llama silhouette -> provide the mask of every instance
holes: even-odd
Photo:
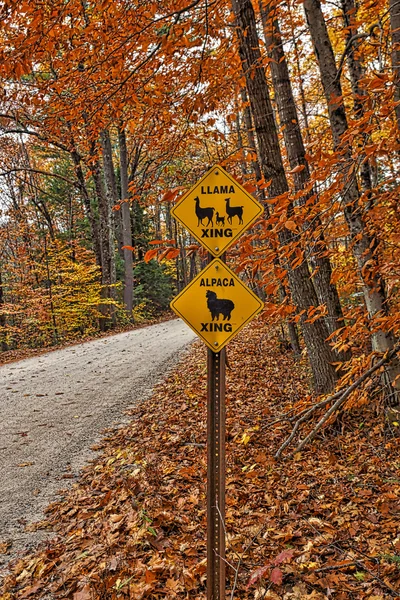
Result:
[[[230,198],[226,198],[225,200],[226,204],[226,209],[227,219],[230,224],[232,224],[232,218],[236,215],[239,219],[239,224],[243,224],[243,206],[230,206]]]
[[[225,224],[225,217],[221,216],[220,216],[218,212],[216,212],[216,225],[220,225],[224,226]]]
[[[212,317],[212,322],[214,319],[219,320],[219,314],[223,314],[223,320],[230,320],[232,311],[235,307],[233,301],[228,299],[218,299],[216,293],[210,290],[206,291],[207,305]]]
[[[214,209],[213,207],[200,207],[200,202],[199,197],[194,198],[195,204],[195,213],[198,219],[198,226],[203,225],[203,220],[207,218],[208,220],[207,224],[205,225],[213,225],[213,221]]]

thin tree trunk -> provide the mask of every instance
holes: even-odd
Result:
[[[101,134],[101,140],[103,152],[103,160],[104,176],[107,195],[111,211],[111,220],[117,243],[117,247],[119,255],[123,260],[122,241],[122,232],[121,213],[117,210],[113,210],[115,206],[119,204],[119,197],[112,155],[112,148],[110,134],[108,130],[103,130]]]
[[[392,43],[392,51],[391,58],[393,74],[394,96],[394,100],[397,104],[395,111],[398,129],[400,133],[400,5],[398,0],[389,0],[390,20]]]
[[[303,169],[293,174],[295,190],[300,192],[308,185],[310,178],[310,171],[299,123],[297,111],[291,84],[278,21],[275,13],[276,3],[260,0],[260,8],[263,24],[268,55],[272,59],[270,65],[280,123],[283,133],[287,155],[291,170],[301,165]],[[317,253],[313,252],[312,264],[315,269],[313,276],[314,284],[320,303],[326,305],[328,314],[326,324],[330,334],[334,333],[338,328],[343,326],[343,315],[338,293],[336,287],[332,282],[332,271],[329,259],[326,255],[327,249],[323,234],[319,234],[312,244],[317,248]],[[350,353],[338,353],[338,360],[347,360],[351,357]],[[301,197],[300,201],[303,205],[314,191]],[[313,218],[316,227],[321,225],[319,218]],[[312,234],[315,227],[311,224],[306,225]]]
[[[0,269],[0,337],[1,341],[0,346],[1,351],[8,351],[8,346],[6,342],[5,332],[6,324],[6,317],[2,310],[5,303],[4,294],[4,285],[2,277],[2,273]]]
[[[290,3],[287,3],[287,7],[289,15],[289,22],[291,33],[291,41],[293,46],[297,72],[299,89],[301,101],[301,110],[304,122],[305,137],[308,145],[310,142],[310,130],[306,98],[304,87],[304,79],[301,67],[299,47],[299,38],[295,28],[295,23],[290,5]]]
[[[111,221],[111,210],[109,202],[105,192],[101,169],[98,160],[93,160],[92,171],[99,208],[100,223],[100,227],[99,231],[100,235],[102,275],[103,293],[104,299],[113,298],[112,289],[111,287],[114,282],[115,265],[114,248]],[[105,317],[110,317],[113,324],[115,320],[115,310],[111,306],[103,305],[101,311]],[[101,330],[105,330],[108,325],[105,319],[102,319],[100,323]]]
[[[76,176],[78,181],[85,209],[89,222],[92,243],[97,265],[101,267],[101,248],[98,222],[93,208],[83,172],[80,158],[76,150],[72,149],[71,156],[74,164]]]
[[[348,142],[341,141],[348,128],[347,119],[342,96],[342,91],[333,51],[324,17],[319,0],[304,0],[304,8],[321,74],[321,79],[327,104],[335,151],[339,149],[344,161],[342,168],[343,178],[343,186],[342,197],[344,205],[344,213],[349,229],[353,251],[357,264],[360,277],[363,283],[363,291],[366,307],[370,318],[387,314],[387,306],[383,280],[380,275],[377,257],[377,240],[369,233],[364,220],[364,215],[359,202],[360,196],[356,178],[352,172],[353,162]],[[371,334],[372,347],[374,351],[385,352],[393,348],[395,341],[393,333],[378,329]],[[396,360],[389,366],[390,376],[393,382],[399,371]],[[396,387],[400,387],[400,381],[398,381]]]
[[[364,70],[360,58],[360,40],[355,38],[358,32],[356,25],[356,14],[357,8],[354,0],[341,0],[341,4],[345,23],[347,30],[346,39],[348,44],[352,40],[351,46],[347,54],[347,63],[354,100],[354,111],[356,119],[361,119],[364,115],[367,106],[368,96],[366,91],[361,82],[364,75]],[[362,134],[362,142],[360,145],[359,159],[361,163],[360,172],[362,189],[368,193],[372,187],[372,178],[370,164],[363,151],[363,147],[368,141],[368,137],[366,133]]]
[[[124,248],[124,302],[127,314],[132,316],[133,302],[133,251],[125,246],[132,246],[132,237],[131,222],[128,186],[128,160],[126,139],[126,135],[124,129],[119,129],[118,135],[119,139],[120,163],[121,191],[122,236],[122,240]]]
[[[47,237],[45,233],[44,238],[44,254],[46,266],[47,282],[47,286],[48,292],[51,317],[53,328],[53,343],[57,344],[59,341],[59,336],[56,318],[55,311],[53,295],[52,283],[52,279],[50,271],[49,264],[47,244]]]
[[[242,63],[258,144],[261,170],[266,181],[271,181],[271,185],[268,189],[272,198],[287,193],[288,187],[283,165],[276,125],[273,116],[272,107],[264,69],[262,63],[254,11],[251,0],[231,0],[236,19],[239,44],[239,53]],[[303,313],[302,320],[302,330],[313,374],[314,386],[317,391],[326,392],[334,388],[337,378],[337,374],[332,363],[335,362],[335,356],[326,340],[328,333],[324,322],[319,319],[313,323],[309,323]],[[318,305],[318,299],[305,261],[295,269],[291,269],[289,257],[287,271],[292,298],[300,313]],[[287,229],[280,231],[279,238],[280,244],[288,249],[295,244],[293,233]],[[292,205],[288,210],[294,210]]]

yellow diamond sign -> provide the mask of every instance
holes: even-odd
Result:
[[[264,207],[221,167],[217,165],[208,171],[189,192],[187,192],[171,211],[172,215],[187,228],[198,241],[214,256],[221,256],[238,238],[264,211]]]
[[[186,322],[213,352],[218,352],[249,322],[262,310],[263,304],[259,298],[219,259],[214,259],[170,304],[173,311]]]

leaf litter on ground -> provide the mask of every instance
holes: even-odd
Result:
[[[400,455],[398,440],[385,437],[384,424],[373,406],[344,415],[342,427],[326,429],[303,452],[276,462],[274,454],[290,430],[284,420],[265,427],[309,397],[307,366],[294,360],[291,353],[280,351],[276,333],[260,320],[247,327],[228,347],[227,394],[227,471],[226,475],[227,599],[269,599],[281,600],[364,599],[374,600],[400,597],[400,533],[399,529]],[[46,525],[53,529],[55,538],[12,564],[2,586],[2,600],[64,598],[82,600],[206,598],[206,349],[197,341],[173,372],[156,389],[152,397],[135,408],[130,425],[109,432],[97,449],[102,453],[84,469],[78,482],[47,510]]]

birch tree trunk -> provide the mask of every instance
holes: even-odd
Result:
[[[123,246],[128,246],[132,247],[132,235],[130,209],[128,187],[128,159],[127,152],[126,135],[124,129],[119,129],[118,136],[119,142],[120,164],[121,192],[122,236],[122,240]],[[133,308],[133,291],[134,287],[133,280],[133,251],[128,248],[124,248],[124,303],[127,314],[131,317]]]
[[[265,73],[262,63],[254,11],[251,0],[232,0],[232,5],[236,20],[239,45],[239,54],[242,62],[258,145],[261,170],[266,180],[272,182],[269,188],[270,196],[274,197],[286,193],[288,189],[279,143],[276,125],[273,116],[272,107]],[[315,389],[320,392],[327,392],[333,388],[337,379],[337,374],[333,365],[335,356],[326,340],[329,332],[321,319],[309,324],[303,314],[302,319],[302,329],[313,375]],[[318,299],[309,272],[307,264],[304,260],[299,267],[292,269],[288,258],[288,277],[292,298],[300,313],[318,305]],[[286,229],[279,233],[279,242],[289,250],[295,241],[292,232]],[[294,208],[289,206],[289,211]]]

